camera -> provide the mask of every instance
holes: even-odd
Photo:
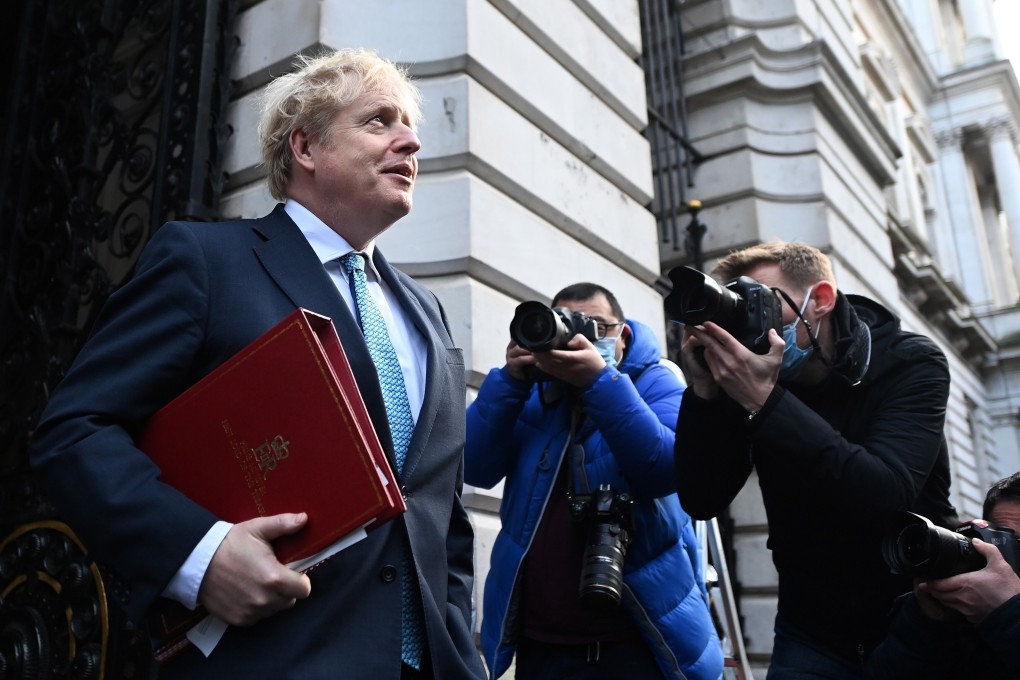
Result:
[[[593,343],[598,339],[597,321],[580,312],[576,312],[564,307],[551,308],[538,301],[528,301],[518,305],[510,325],[511,337],[521,346],[533,352],[540,352],[564,348],[573,337],[579,333]]]
[[[665,300],[666,311],[674,321],[695,325],[711,321],[726,330],[746,347],[757,354],[766,354],[769,350],[768,331],[772,327],[782,336],[782,311],[780,299],[770,288],[746,276],[742,276],[722,286],[702,272],[690,267],[683,266],[674,268],[668,273],[674,287]]]
[[[905,512],[885,535],[882,547],[883,557],[893,573],[932,578],[943,578],[980,569],[986,565],[986,560],[973,546],[972,539],[977,538],[996,546],[1016,573],[1020,576],[1020,542],[1012,529],[1000,527],[979,527],[972,523],[964,524],[955,532],[935,525],[925,517],[913,513]]]
[[[574,519],[588,524],[579,585],[579,597],[582,604],[593,609],[605,610],[617,607],[622,599],[624,558],[633,533],[632,507],[633,502],[627,493],[615,493],[608,485],[602,485],[591,495],[569,495],[570,512]]]

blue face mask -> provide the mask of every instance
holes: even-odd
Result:
[[[814,342],[807,348],[800,348],[797,343],[797,325],[804,319],[803,314],[810,299],[812,289],[809,289],[803,304],[797,314],[797,318],[791,323],[783,326],[783,337],[785,344],[783,359],[778,378],[782,381],[792,381],[798,376],[814,350]],[[808,325],[809,333],[811,327]],[[814,336],[817,337],[817,330]]]
[[[594,344],[599,353],[608,365],[614,368],[617,364],[616,353],[616,346],[620,336],[608,336],[596,340]]]

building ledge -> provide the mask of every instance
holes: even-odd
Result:
[[[998,348],[996,340],[966,302],[965,296],[955,283],[944,278],[937,265],[923,246],[901,228],[893,227],[890,232],[896,254],[895,274],[906,298],[942,336],[944,341],[977,370],[981,370],[991,360]]]

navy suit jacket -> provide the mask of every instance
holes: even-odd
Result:
[[[332,317],[385,451],[392,461],[393,450],[379,383],[361,332],[351,312],[297,226],[279,206],[266,218],[218,223],[169,222],[158,230],[141,254],[133,277],[109,298],[84,349],[54,393],[34,435],[31,458],[49,496],[86,545],[110,571],[111,590],[131,617],[139,621],[217,518],[159,480],[159,469],[134,444],[134,438],[150,415],[299,306]],[[193,648],[162,670],[167,678],[399,678],[400,669],[400,577],[404,548],[409,542],[421,586],[430,653],[438,679],[484,676],[471,633],[472,530],[462,502],[465,382],[462,350],[456,347],[436,296],[388,264],[377,249],[374,264],[429,346],[424,401],[399,482],[409,511],[310,572],[313,593],[293,607],[250,627],[231,627],[208,660]]]

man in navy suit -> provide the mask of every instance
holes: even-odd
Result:
[[[471,634],[472,530],[461,501],[465,387],[462,351],[454,345],[442,307],[434,295],[389,265],[373,244],[377,236],[410,211],[417,166],[420,94],[403,71],[368,51],[344,50],[302,61],[298,70],[274,80],[266,90],[259,134],[270,190],[282,204],[264,218],[211,224],[170,222],[159,229],[141,254],[133,278],[110,297],[86,346],[51,399],[35,433],[31,458],[52,500],[93,553],[110,569],[110,591],[136,621],[163,597],[205,608],[231,626],[208,658],[192,647],[163,668],[165,678],[471,678],[485,675]],[[397,476],[409,510],[305,575],[277,562],[270,541],[301,529],[307,518],[300,510],[229,525],[161,481],[158,469],[133,441],[150,415],[299,306],[332,317],[384,448],[393,463],[395,454],[380,381],[357,317],[354,290],[338,259],[354,250],[366,254],[368,291],[380,309],[399,362],[414,428]],[[401,615],[416,621],[425,645],[408,658]],[[414,597],[402,605],[401,584],[411,584]]]

